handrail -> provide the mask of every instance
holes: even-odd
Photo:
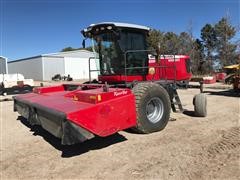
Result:
[[[128,53],[141,52],[154,52],[151,50],[128,50],[124,52],[124,71],[125,85],[127,82],[127,70],[142,69],[148,69],[149,67],[150,66],[136,67],[127,67],[127,55]],[[166,65],[166,63],[165,61],[165,65],[153,66],[152,67],[160,69],[160,68],[164,68],[165,69],[165,73],[164,78],[162,78],[162,75],[160,79],[160,80],[163,79],[166,81],[167,81],[166,73],[167,75],[166,69],[169,68],[173,68],[174,70],[174,84],[176,84],[176,66],[175,53],[174,55],[174,64],[175,65],[171,66]],[[89,57],[88,66],[89,64],[89,82],[91,82],[91,72],[99,72],[100,70],[101,69],[97,70],[98,69],[91,70],[91,60],[93,59],[97,59],[94,57]],[[165,60],[165,57],[164,58]]]
[[[124,67],[125,83],[126,85],[127,79],[127,70],[136,69],[145,69],[150,67],[148,66],[149,67],[144,66],[146,67],[134,67],[128,68],[127,65],[127,54],[133,52],[152,52],[152,50],[129,50],[125,52],[124,55],[124,64],[125,62]],[[164,78],[166,82],[167,80],[166,73],[167,75],[166,69],[169,68],[173,68],[174,70],[174,84],[176,84],[176,68],[175,53],[174,56],[174,65],[172,66],[167,66],[165,61],[165,66],[152,66],[152,67],[160,69],[160,68],[164,68],[165,70],[165,74]],[[164,58],[165,60],[165,57]]]
[[[96,60],[96,58],[94,57],[89,57],[88,63],[89,69],[89,82],[91,82],[91,72],[97,72],[101,71],[96,69],[97,70],[91,70],[91,61],[92,59]]]

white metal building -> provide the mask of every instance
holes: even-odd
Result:
[[[8,72],[7,62],[7,58],[2,56],[0,56],[0,74],[7,74]]]
[[[53,75],[60,74],[61,76],[69,74],[73,79],[89,79],[89,57],[95,57],[94,53],[86,50],[77,50],[75,51],[61,52],[41,55],[22,59],[17,60],[8,62],[8,69],[9,73],[19,73],[23,74],[25,78],[31,78],[35,80],[47,81],[52,79]],[[97,70],[98,59],[92,59],[91,62],[91,70]],[[92,72],[91,75],[92,78],[97,78],[98,72]]]

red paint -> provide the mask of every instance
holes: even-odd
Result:
[[[63,85],[56,86],[35,88],[33,93],[26,94],[18,96],[18,99],[23,102],[29,102],[26,104],[37,104],[37,107],[42,107],[58,111],[60,113],[64,113],[67,120],[71,121],[98,136],[107,136],[115,133],[121,130],[136,126],[136,117],[135,96],[129,89],[113,88],[109,88],[109,92],[104,92],[102,87],[91,85],[90,86],[94,89],[86,90],[82,90],[66,91]],[[186,66],[186,62],[189,57],[187,56],[180,56],[176,57],[175,61],[169,55],[165,59],[161,59],[158,63],[153,59],[149,59],[149,68],[155,68],[155,74],[153,75],[149,74],[145,76],[100,76],[99,79],[103,81],[112,82],[130,81],[157,80],[163,79],[174,80],[174,66],[176,66],[176,80],[187,80],[191,77],[191,73],[187,72]],[[166,68],[158,67],[156,66],[166,66]]]
[[[143,76],[137,75],[126,76],[122,75],[109,75],[99,76],[99,81],[111,83],[116,83],[125,81],[130,82],[134,81],[157,80],[172,80],[176,79],[176,81],[180,81],[189,80],[192,76],[191,72],[188,72],[187,66],[187,62],[190,61],[189,56],[181,55],[176,55],[174,61],[174,56],[168,55],[166,55],[164,59],[162,56],[158,63],[154,58],[150,57],[149,60],[149,68],[155,68],[155,73],[154,75],[148,74]]]
[[[62,85],[58,85],[60,86],[56,86],[42,87],[34,88],[33,91],[35,93],[41,94],[44,93],[56,92],[60,91],[64,91],[64,86]]]
[[[216,77],[214,76],[211,76],[207,77],[203,77],[203,83],[206,84],[212,84],[216,83]]]
[[[226,73],[216,73],[215,76],[216,76],[216,80],[219,81],[224,81],[224,80],[226,77]]]
[[[136,126],[136,119],[135,98],[130,89],[109,88],[109,92],[103,92],[103,88],[99,88],[88,90],[64,91],[64,89],[59,86],[54,86],[52,87],[46,87],[38,88],[37,91],[42,93],[33,93],[25,94],[18,96],[21,99],[30,103],[34,103],[43,106],[47,108],[52,109],[65,113],[68,120],[73,122],[78,125],[99,136],[107,136],[115,133],[121,130]],[[96,96],[96,99],[92,98]]]

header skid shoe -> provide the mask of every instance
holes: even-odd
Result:
[[[24,117],[32,125],[39,125],[50,133],[56,137],[60,138],[63,145],[69,145],[85,141],[94,137],[95,136],[99,136],[104,137],[115,133],[121,130],[136,126],[136,117],[135,98],[130,89],[109,88],[107,92],[102,90],[103,88],[92,86],[92,89],[84,90],[77,89],[72,91],[68,91],[65,84],[60,86],[44,87],[34,89],[34,93],[25,94],[14,97],[14,110]]]

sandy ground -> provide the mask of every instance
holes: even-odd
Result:
[[[171,114],[172,119],[163,131],[147,135],[141,135],[130,132],[122,131],[112,136],[105,138],[96,138],[83,143],[71,146],[61,146],[59,140],[40,128],[29,128],[27,124],[16,120],[20,118],[17,113],[12,111],[13,107],[13,101],[8,101],[0,102],[0,115],[1,129],[0,133],[1,147],[0,151],[1,155],[1,179],[116,179],[214,179],[239,179],[240,175],[240,131],[239,127],[240,111],[239,106],[240,102],[240,98],[226,89],[227,88],[215,89],[205,88],[208,100],[208,116],[204,118],[193,117],[192,97],[200,91],[197,89],[179,90],[179,92],[183,105],[186,110],[184,114],[176,113]]]

